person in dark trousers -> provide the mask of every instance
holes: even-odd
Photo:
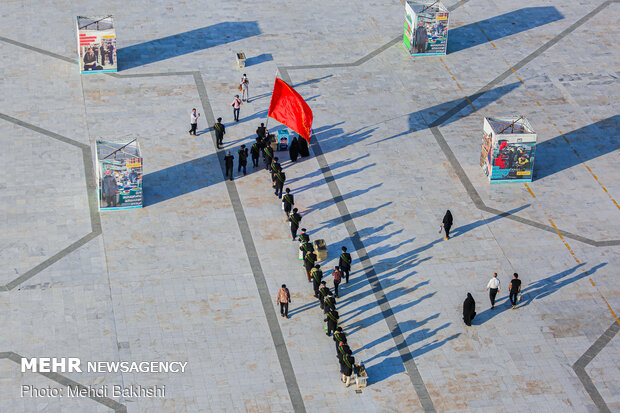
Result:
[[[475,301],[469,291],[465,300],[463,304],[463,319],[466,325],[470,326],[476,314],[475,309]]]
[[[289,152],[290,158],[292,162],[296,162],[297,159],[299,155],[299,145],[298,141],[296,137],[294,137],[289,146]]]
[[[253,169],[259,166],[259,159],[261,150],[260,147],[259,138],[257,138],[255,144],[254,142],[250,150],[253,165]]]
[[[271,179],[273,184],[273,188],[275,188],[275,175],[277,172],[282,170],[281,164],[279,163],[279,159],[278,157],[274,157],[272,163],[271,161],[270,169]]]
[[[445,232],[445,238],[443,239],[448,240],[449,238],[449,234],[451,227],[453,224],[453,218],[451,213],[450,210],[447,210],[445,215],[444,216],[442,221],[444,230]]]
[[[292,213],[289,216],[289,221],[291,226],[291,230],[292,240],[294,241],[296,240],[297,232],[300,223],[302,218],[301,217],[298,213],[298,209],[294,208]]]
[[[342,327],[338,326],[335,331],[333,337],[334,343],[335,341],[336,351],[338,352],[339,345],[341,342],[345,344],[347,343],[346,335],[343,331]]]
[[[309,234],[306,233],[306,228],[302,228],[301,230],[302,232],[300,233],[298,238],[299,238],[300,243],[308,243],[310,242],[310,238]]]
[[[294,197],[290,192],[290,188],[286,188],[285,193],[282,198],[283,208],[284,211],[287,216],[289,215],[294,205]]]
[[[331,309],[336,309],[336,301],[334,297],[332,296],[328,296],[324,298],[324,306],[323,310],[324,314],[328,314],[326,313]]]
[[[319,298],[319,287],[320,287],[323,276],[322,270],[320,270],[320,265],[316,264],[310,273],[313,285],[314,294],[315,298]]]
[[[346,283],[350,282],[349,281],[349,277],[351,266],[351,256],[348,252],[347,254],[347,249],[344,245],[342,248],[342,253],[340,254],[339,261],[339,265],[340,269],[345,277]]]
[[[281,288],[278,292],[276,298],[276,305],[280,305],[281,318],[282,317],[290,318],[288,316],[288,305],[291,301],[290,297],[290,293],[288,289],[284,283]]]
[[[327,314],[324,320],[325,321],[327,322],[327,330],[326,335],[329,336],[335,331],[338,325],[339,314],[338,313],[335,309],[331,309]]]
[[[265,126],[264,123],[261,123],[259,127],[257,128],[256,132],[257,136],[261,138],[261,139],[265,139],[266,135],[267,135],[267,131]]]
[[[491,303],[491,309],[494,309],[495,299],[497,294],[498,294],[500,287],[500,280],[496,277],[498,277],[497,273],[494,273],[494,275],[488,283],[486,288],[489,292],[490,301]]]
[[[268,145],[264,147],[263,152],[263,157],[265,164],[265,168],[266,170],[270,170],[272,162],[273,156],[273,152],[270,146]]]
[[[196,136],[197,135],[196,131],[197,127],[197,120],[200,116],[200,114],[196,112],[196,108],[192,108],[192,112],[190,115],[190,127],[189,134],[192,135]]]
[[[327,286],[325,281],[321,281],[321,284],[319,288],[319,294],[320,308],[324,310],[324,300],[327,296],[331,296],[332,294],[331,290]]]
[[[515,309],[517,304],[518,295],[521,291],[521,280],[518,279],[518,274],[515,272],[509,286],[509,298],[512,305],[512,309]]]
[[[424,26],[424,22],[420,20],[418,26],[415,31],[415,47],[416,53],[425,53],[426,51],[428,39],[428,34],[426,29]]]
[[[306,255],[311,252],[314,252],[314,248],[312,244],[313,243],[310,243],[308,234],[305,233],[305,229],[302,229],[302,233],[298,238],[300,242],[299,250],[300,250],[302,254],[301,257],[305,260]]]
[[[225,176],[230,178],[232,182],[233,178],[234,157],[229,150],[226,156],[224,157],[226,170]]]
[[[311,281],[310,271],[314,268],[314,266],[317,260],[317,256],[316,255],[313,251],[308,251],[310,252],[305,253],[304,260],[304,268],[305,266],[308,282],[312,282]]]
[[[99,50],[101,58],[101,62],[102,66],[105,66],[105,56],[107,52],[105,48],[105,46],[103,42],[102,41],[101,47],[100,45]]]
[[[304,138],[300,137],[298,139],[298,150],[299,156],[304,157],[305,157],[309,156],[309,152],[308,143]]]
[[[233,114],[235,122],[239,122],[240,107],[242,103],[241,98],[240,100],[239,95],[235,95],[235,98],[231,104],[233,108]]]
[[[275,173],[275,195],[279,197],[277,198],[282,198],[283,189],[286,178],[285,172],[281,170],[280,170]]]
[[[93,70],[95,70],[97,66],[96,58],[92,49],[93,48],[88,48],[87,52],[84,55],[83,59],[84,67],[84,71]]]
[[[339,268],[339,266],[335,266],[334,269],[333,273],[334,281],[333,279],[334,285],[334,296],[339,299],[338,287],[340,283],[342,278],[342,274]]]
[[[114,49],[115,49],[111,42],[108,42],[107,45],[107,52],[109,59],[110,64],[113,65],[114,65]]]
[[[225,130],[225,126],[221,123],[223,118],[219,117],[214,125],[214,127],[216,138],[217,148],[219,149],[223,144],[223,139],[226,132]]]
[[[104,176],[102,180],[102,194],[105,200],[108,207],[117,207],[117,201],[118,185],[116,179],[110,170],[106,170]]]
[[[243,170],[244,177],[247,173],[247,167],[248,149],[244,146],[246,145],[241,145],[241,147],[239,151],[238,152],[238,172],[240,172],[242,168]]]

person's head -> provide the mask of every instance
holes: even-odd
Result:
[[[290,188],[286,188],[285,191],[287,194],[290,193]]]
[[[498,275],[495,271],[494,276],[496,279]]]
[[[286,288],[286,285],[284,284],[283,283],[281,288]]]
[[[470,295],[472,294],[468,292],[467,294],[467,298],[469,298],[473,299],[472,295]]]
[[[294,213],[297,213],[298,211],[297,207],[296,209],[295,207],[293,210]]]
[[[241,149],[244,149],[245,147],[245,146],[243,143],[241,146]]]
[[[339,326],[339,327],[336,328],[336,331],[340,332],[344,331],[341,329],[343,328]]]
[[[513,275],[515,279],[518,279],[518,274],[515,272]]]
[[[192,111],[194,114],[196,112],[196,108],[193,108]]]
[[[321,284],[325,286],[326,284],[326,282],[325,281],[321,281]]]
[[[303,228],[301,229],[302,233],[306,232],[306,230],[307,229]]]
[[[339,269],[340,271],[339,266],[335,266],[334,269],[335,271],[339,271]]]
[[[343,253],[344,252],[348,251],[347,250],[347,249],[344,245],[342,248]]]
[[[228,150],[227,155],[231,155],[231,152],[229,151]]]
[[[246,74],[244,72],[243,76],[246,77]]]
[[[221,116],[220,118],[219,116],[217,119],[218,122],[221,122],[222,120]]]
[[[264,127],[264,123],[261,123],[260,126],[263,127]]]
[[[274,157],[274,162],[278,162],[279,160],[279,158],[278,157]]]
[[[239,97],[238,93],[236,96],[235,94],[235,98],[239,98]]]
[[[320,264],[316,264],[315,267],[316,269],[320,269]]]

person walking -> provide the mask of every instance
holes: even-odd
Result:
[[[254,168],[258,167],[259,164],[260,148],[259,138],[257,137],[250,150],[253,165],[253,169]]]
[[[343,363],[341,367],[342,378],[341,379],[344,384],[345,382],[345,387],[349,387],[350,383],[351,376],[353,372],[355,362],[355,358],[350,354],[344,354],[342,360],[343,358]]]
[[[449,209],[447,211],[443,218],[442,222],[445,233],[445,235],[444,239],[447,240],[449,239],[449,234],[451,227],[453,223],[453,218],[451,213]]]
[[[338,326],[335,331],[333,335],[333,340],[334,340],[337,352],[339,348],[339,344],[342,343],[346,344],[347,340],[346,335],[343,331],[342,327]]]
[[[197,113],[195,108],[193,108],[190,117],[190,127],[189,134],[192,135],[197,136],[196,130],[197,128],[197,121],[200,116],[200,113]]]
[[[230,151],[228,151],[226,156],[224,157],[226,170],[225,175],[228,178],[230,173],[230,179],[232,182],[233,178],[234,157]]]
[[[338,325],[339,314],[338,313],[335,309],[330,309],[330,310],[326,315],[325,319],[323,320],[327,322],[327,330],[326,335],[331,337],[331,333],[335,331]]]
[[[289,221],[291,226],[291,230],[292,240],[294,241],[296,240],[297,232],[300,223],[302,218],[301,217],[298,213],[298,209],[294,208],[292,213],[289,216]]]
[[[225,126],[221,123],[223,118],[219,117],[214,125],[214,127],[216,138],[217,148],[219,149],[223,144],[223,139],[226,132],[225,130]]]
[[[248,79],[246,74],[244,73],[241,80],[242,96],[242,100],[249,102],[249,79]]]
[[[316,260],[317,262],[317,257],[313,250],[312,252],[306,252],[304,259],[304,264],[306,271],[308,282],[311,282],[310,272],[314,267]]]
[[[494,275],[488,283],[486,289],[489,293],[490,300],[491,304],[491,309],[494,309],[496,295],[498,294],[500,287],[500,280],[496,277],[498,277],[497,273],[494,273]]]
[[[290,188],[286,188],[285,193],[282,198],[283,208],[284,211],[287,216],[289,215],[294,205],[294,197],[290,192]],[[305,229],[302,229],[302,234],[304,230]],[[300,237],[301,239],[301,234]]]
[[[516,309],[518,295],[521,293],[521,280],[518,279],[518,275],[516,272],[513,274],[513,278],[510,283],[508,289],[509,287],[509,298],[512,305],[512,309]]]
[[[288,313],[288,306],[291,301],[290,297],[290,293],[288,289],[284,283],[281,288],[278,292],[276,298],[276,305],[280,305],[281,317],[289,318]]]
[[[268,145],[266,145],[263,149],[263,157],[265,164],[265,170],[270,170],[272,162],[273,156],[273,152],[272,148]]]
[[[235,122],[239,122],[240,107],[242,103],[241,98],[240,100],[239,95],[235,95],[235,98],[231,104],[233,108],[233,114]]]
[[[275,188],[276,184],[275,174],[279,171],[283,170],[282,169],[280,162],[279,164],[279,159],[278,157],[274,157],[272,162],[270,166],[270,171],[273,188]]]
[[[327,286],[325,281],[321,281],[321,284],[319,288],[319,294],[320,308],[324,310],[324,300],[327,296],[331,296],[332,294],[331,290]]]
[[[314,295],[315,298],[319,298],[319,289],[323,277],[323,273],[320,269],[320,264],[316,264],[310,273],[312,280],[313,285]]]
[[[351,265],[351,256],[348,252],[347,254],[347,249],[344,245],[342,248],[342,253],[340,254],[339,261],[339,265],[338,265],[342,272],[342,273],[345,277],[346,283],[350,282],[349,281],[349,276]]]
[[[279,171],[275,173],[275,195],[279,197],[277,198],[282,198],[283,189],[286,178],[285,172],[280,169]]]
[[[339,299],[338,287],[341,282],[342,277],[342,273],[339,268],[339,266],[335,266],[333,271],[334,283],[334,296]]]
[[[469,291],[465,300],[463,304],[463,320],[467,326],[471,326],[471,322],[472,322],[476,314],[475,309],[475,301]]]
[[[240,172],[242,168],[243,170],[244,177],[247,173],[247,167],[248,149],[244,146],[246,145],[241,145],[241,147],[239,151],[238,152],[238,172]]]
[[[307,235],[306,228],[302,228],[301,231],[302,231],[299,235],[298,240],[299,238],[300,243],[309,243],[310,241],[310,237],[308,233]],[[292,195],[291,196],[292,198]]]

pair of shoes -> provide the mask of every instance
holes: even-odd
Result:
[[[448,240],[448,237],[444,237],[444,240]]]
[[[328,333],[325,334],[329,337],[331,335]]]

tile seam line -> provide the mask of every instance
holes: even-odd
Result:
[[[217,153],[222,175],[230,199],[253,275],[273,343],[293,409],[297,413],[305,413],[306,409],[282,332],[275,310],[272,305],[272,301],[248,222],[234,181],[228,180],[225,175],[225,167],[224,160],[221,154],[225,152],[218,148]],[[215,119],[206,88],[200,72],[196,70],[193,75],[203,110],[208,124],[215,124]],[[200,135],[204,137],[208,133],[211,137],[213,146],[217,147],[214,131],[211,127],[208,132]]]
[[[336,182],[318,140],[314,139],[311,145],[316,158],[333,200],[337,207],[342,221],[353,244],[361,264],[364,269],[363,272],[373,292],[376,301],[380,309],[393,341],[420,402],[425,412],[436,412],[435,407],[406,341],[386,296],[373,264],[367,252]],[[291,85],[292,81],[286,69],[279,68],[282,79]]]

